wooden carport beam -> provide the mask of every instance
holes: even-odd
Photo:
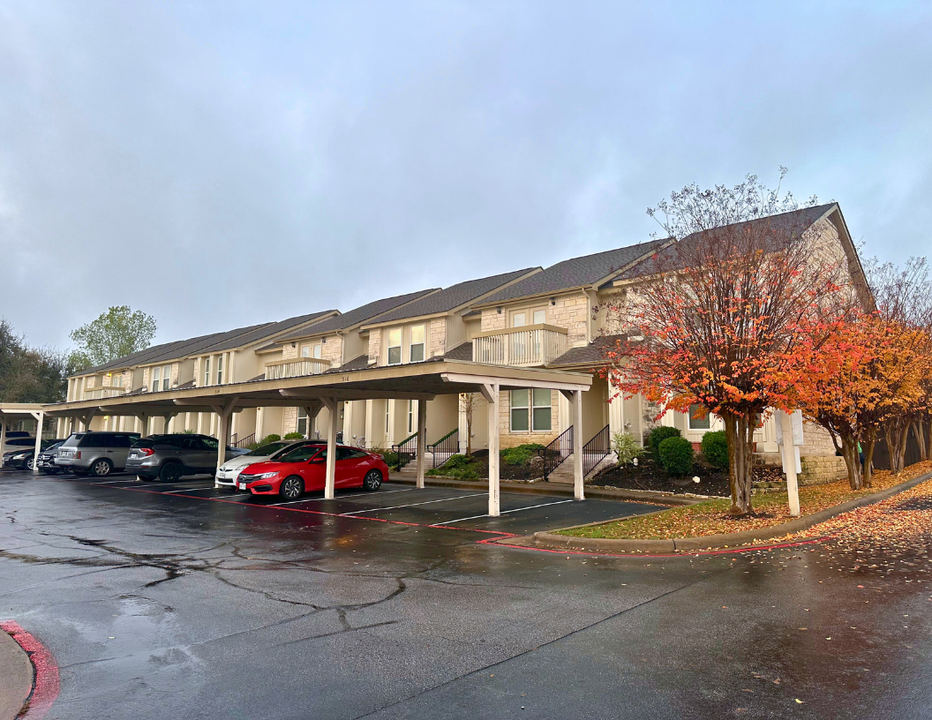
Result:
[[[32,473],[36,476],[38,473],[38,459],[41,449],[41,439],[43,430],[44,416],[44,412],[40,411],[41,412],[33,412],[29,413],[36,419],[37,424]]]
[[[354,400],[382,399],[433,400],[436,396],[431,393],[397,391],[372,391],[326,388],[326,398],[345,401]],[[308,399],[315,399],[326,400],[322,393],[315,393],[311,387],[307,389],[282,389],[278,391],[283,398]]]

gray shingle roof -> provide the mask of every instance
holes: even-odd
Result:
[[[360,355],[343,365],[327,372],[347,372],[357,370],[365,369],[369,366],[368,355]]]
[[[509,287],[481,302],[483,306],[520,298],[556,292],[591,285],[658,248],[666,240],[654,240],[635,245],[566,260],[556,264]]]
[[[379,317],[372,322],[382,323],[447,312],[462,306],[528,274],[539,270],[539,268],[528,268],[479,279],[467,281],[457,284]]]
[[[311,322],[317,318],[336,311],[328,310],[319,312],[298,316],[265,326],[261,326],[254,330],[241,336],[235,336],[208,348],[204,351],[217,352],[244,346],[270,337],[274,337],[291,329]]]
[[[458,360],[473,361],[473,345],[472,341],[466,341],[445,353],[444,359],[453,360]]]
[[[346,329],[359,325],[368,320],[372,320],[381,315],[429,294],[438,292],[438,287],[374,301],[350,311],[326,320],[302,331],[287,335],[279,340],[286,341]]]
[[[799,237],[818,220],[836,207],[837,203],[829,203],[765,217],[742,223],[737,223],[688,235],[680,241],[660,250],[654,255],[644,258],[621,274],[615,279],[629,279],[650,275],[659,271],[668,271],[684,264],[677,256],[681,249],[707,238],[713,241],[724,232],[723,228],[729,228],[728,233],[739,231],[744,227],[758,227],[765,231],[758,234],[760,241],[769,245],[773,251],[784,248],[791,239]]]
[[[548,368],[574,367],[583,366],[594,368],[604,364],[605,360],[604,353],[609,349],[625,339],[625,335],[614,335],[612,336],[601,336],[584,346],[571,348],[547,365]]]

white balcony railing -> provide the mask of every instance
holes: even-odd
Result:
[[[84,397],[89,400],[112,398],[119,397],[126,393],[122,387],[102,387],[85,390]]]
[[[547,364],[566,352],[566,329],[548,325],[534,325],[524,327],[486,332],[473,339],[473,361],[481,363],[515,366],[539,366]]]
[[[330,368],[331,363],[327,360],[312,358],[300,358],[296,359],[275,362],[266,364],[266,379],[281,379],[305,376],[319,374],[324,372]]]

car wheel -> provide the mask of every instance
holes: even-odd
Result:
[[[26,460],[24,464],[26,470],[32,471],[35,467],[34,462],[34,458],[31,457]]]
[[[159,479],[163,482],[169,483],[178,481],[182,475],[182,466],[176,462],[170,462],[163,464],[159,471]]]
[[[290,476],[281,483],[279,493],[284,500],[292,501],[297,499],[304,493],[304,484],[302,479],[297,476]]]
[[[370,470],[365,476],[363,485],[366,490],[373,491],[377,490],[382,485],[382,473],[378,470]]]
[[[136,480],[140,482],[149,482],[153,479],[147,476],[137,474],[136,476]]]
[[[107,458],[102,458],[95,461],[90,469],[91,473],[96,477],[103,477],[109,475],[113,469],[112,463]]]

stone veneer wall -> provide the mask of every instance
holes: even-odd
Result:
[[[370,329],[368,346],[369,364],[377,364],[380,362],[381,340],[381,328],[376,328],[371,330]]]
[[[511,396],[510,391],[501,391],[500,396],[499,410],[500,432],[500,445],[502,449],[528,443],[538,443],[547,446],[559,433],[559,391],[551,391],[551,432],[519,432],[511,433],[510,428],[510,402]]]
[[[446,335],[447,331],[446,318],[443,317],[430,320],[428,346],[426,357],[432,357],[442,355],[446,352]]]
[[[802,472],[798,477],[799,484],[804,486],[830,483],[847,478],[847,471],[843,458],[835,456],[802,456],[800,461]]]

